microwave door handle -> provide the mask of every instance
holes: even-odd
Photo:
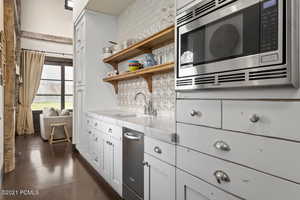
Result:
[[[131,140],[140,140],[141,138],[142,137],[132,133],[126,133],[125,132],[124,137]]]

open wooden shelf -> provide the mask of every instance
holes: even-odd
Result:
[[[132,72],[126,72],[122,74],[109,77],[103,79],[103,81],[111,83],[114,86],[116,94],[118,93],[118,82],[123,80],[127,80],[141,77],[145,79],[147,83],[149,91],[152,93],[152,77],[154,74],[163,73],[169,72],[174,70],[174,62],[170,62],[172,63],[161,64],[163,65],[158,65],[151,67],[149,67]]]
[[[124,49],[117,53],[107,58],[103,59],[103,62],[110,64],[116,69],[118,68],[118,63],[143,54],[146,53],[151,53],[153,49],[156,49],[171,43],[174,42],[175,34],[175,27],[171,26],[149,37],[144,40],[137,43],[133,45],[128,48]]]

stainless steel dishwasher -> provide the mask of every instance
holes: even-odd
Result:
[[[144,154],[144,134],[139,132],[125,128],[123,130],[123,198],[126,200],[143,200],[144,194],[144,170],[143,166]]]

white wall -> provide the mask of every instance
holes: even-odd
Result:
[[[175,0],[137,0],[129,5],[127,9],[126,9],[119,15],[118,20],[118,40],[120,41],[131,38],[134,38],[142,32],[147,30],[153,25],[159,25],[162,23],[162,19],[165,18],[166,13],[162,11],[162,9],[175,4]],[[175,14],[175,9],[174,12]]]
[[[72,15],[72,11],[64,9],[64,0],[27,0],[21,2],[21,30],[58,36],[73,38],[73,30]],[[31,49],[50,51],[65,53],[72,53],[73,49],[72,45],[54,43],[23,38],[21,40],[21,47]]]

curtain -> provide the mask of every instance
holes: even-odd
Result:
[[[38,52],[28,51],[23,50],[21,54],[21,68],[23,83],[20,88],[19,103],[19,111],[17,121],[17,135],[25,135],[34,134],[33,117],[31,107],[36,94],[39,87],[41,76],[45,58],[44,54]]]

